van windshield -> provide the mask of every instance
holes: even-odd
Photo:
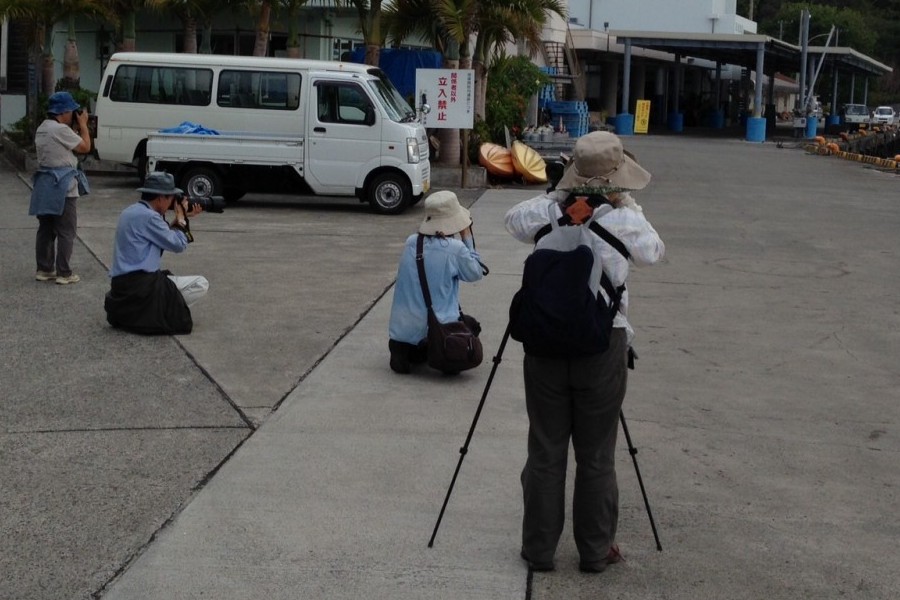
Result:
[[[868,115],[868,108],[864,105],[860,105],[853,104],[845,106],[845,113],[849,115]]]
[[[374,69],[370,73],[376,75],[377,79],[367,81],[370,87],[381,101],[387,112],[390,119],[397,122],[410,122],[416,120],[416,115],[414,111],[396,88],[382,71]]]

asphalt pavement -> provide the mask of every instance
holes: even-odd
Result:
[[[132,177],[93,175],[94,194],[79,201],[79,235],[72,264],[83,281],[70,287],[33,281],[34,217],[27,217],[27,174],[0,166],[2,324],[0,482],[0,599],[218,599],[536,599],[893,599],[900,584],[896,547],[899,467],[897,422],[900,216],[897,175],[782,144],[680,135],[625,138],[654,181],[636,197],[668,246],[664,263],[632,271],[630,308],[638,354],[624,409],[663,550],[657,550],[626,441],[620,436],[618,463],[621,503],[618,541],[626,560],[599,575],[581,574],[570,529],[564,531],[554,573],[529,573],[518,555],[521,512],[519,477],[527,446],[520,345],[510,341],[502,354],[433,548],[427,545],[501,343],[509,305],[529,249],[506,234],[501,220],[507,208],[540,190],[513,186],[458,191],[473,213],[476,244],[492,273],[479,283],[462,285],[462,308],[482,320],[486,362],[479,368],[451,378],[423,369],[407,377],[393,374],[387,364],[387,324],[398,251],[423,216],[420,204],[396,217],[376,216],[357,202],[251,196],[219,215],[205,214],[191,222],[196,241],[184,255],[166,255],[165,265],[176,273],[206,275],[211,291],[194,309],[195,331],[189,336],[140,337],[109,329],[102,309],[116,217],[137,195]]]

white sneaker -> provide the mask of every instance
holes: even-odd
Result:
[[[38,281],[54,281],[56,278],[56,273],[52,271],[42,271],[38,270],[36,273],[35,278]]]
[[[80,276],[74,273],[70,274],[72,275],[66,276],[57,276],[55,280],[57,284],[64,285],[76,283],[80,281]]]

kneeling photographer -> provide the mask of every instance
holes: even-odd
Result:
[[[162,255],[165,250],[177,253],[184,251],[193,240],[188,219],[194,217],[203,211],[203,205],[184,196],[183,191],[175,186],[173,176],[166,172],[153,172],[147,175],[143,187],[137,189],[141,194],[141,199],[123,210],[118,221],[115,236],[112,266],[110,270],[111,290],[106,294],[104,306],[107,314],[107,321],[114,327],[141,334],[189,334],[193,325],[190,306],[206,294],[209,286],[207,279],[201,276],[177,276],[160,268]],[[169,209],[175,213],[170,223],[165,217]]]

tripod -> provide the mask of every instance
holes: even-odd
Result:
[[[459,450],[460,456],[447,491],[438,517],[428,544],[429,548],[433,547],[436,536],[469,446],[497,369],[501,361],[504,350],[510,336],[511,324],[508,323],[496,355],[492,359],[493,365],[482,394],[463,446]],[[636,457],[638,450],[634,446],[623,414],[620,410],[620,419],[634,466],[658,551],[662,551],[662,548]],[[629,352],[629,368],[633,368],[633,359],[637,356]]]

